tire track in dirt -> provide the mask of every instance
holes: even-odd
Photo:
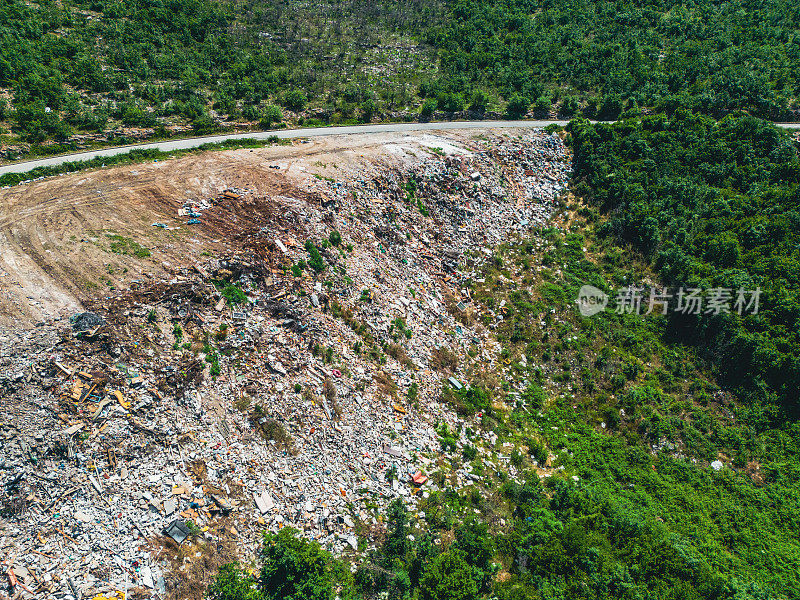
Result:
[[[204,252],[222,253],[238,250],[253,231],[268,224],[297,236],[304,231],[303,210],[322,210],[323,194],[313,176],[335,177],[337,168],[358,169],[368,178],[371,169],[396,166],[402,152],[391,151],[393,147],[413,148],[415,152],[430,152],[431,145],[468,144],[474,132],[455,132],[440,138],[427,133],[424,138],[403,133],[314,138],[309,142],[296,141],[290,145],[191,154],[177,159],[84,171],[0,190],[0,324],[17,326],[76,311],[81,303],[129,286],[136,280],[172,279],[177,268],[195,263]],[[199,225],[189,226],[176,212],[187,199],[211,199],[229,187],[251,190],[240,201],[217,204],[204,212]],[[111,252],[109,234],[124,236],[151,250],[148,258]],[[153,223],[163,223],[174,229],[153,228]]]

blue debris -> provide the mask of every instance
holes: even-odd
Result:
[[[453,377],[449,377],[448,380],[451,386],[457,390],[459,390],[463,389],[463,385],[458,380]]]
[[[200,220],[196,218],[191,218],[187,223],[188,225],[199,224],[200,224]]]

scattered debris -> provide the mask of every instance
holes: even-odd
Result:
[[[85,312],[76,315],[70,319],[74,333],[79,333],[92,331],[106,323],[105,319],[99,315],[89,312]]]
[[[410,478],[412,482],[418,486],[424,485],[428,481],[428,477],[420,471],[415,472]]]
[[[181,544],[191,535],[191,531],[187,525],[186,522],[180,519],[175,519],[166,526],[163,531],[163,534],[168,536],[174,540],[177,544]]]
[[[238,244],[233,250],[170,267],[170,279],[145,281],[98,297],[69,321],[18,332],[0,332],[0,382],[6,395],[0,407],[4,516],[0,522],[0,550],[15,557],[13,586],[36,597],[111,597],[129,582],[145,595],[170,593],[169,563],[153,546],[168,538],[180,545],[191,537],[208,542],[234,538],[243,557],[254,555],[262,533],[291,525],[337,554],[358,547],[355,525],[378,526],[378,512],[397,497],[413,508],[440,488],[434,475],[441,452],[437,422],[456,432],[460,417],[438,399],[444,381],[461,390],[459,359],[471,351],[489,366],[499,361],[499,349],[480,323],[465,317],[473,308],[467,286],[497,243],[545,224],[569,176],[570,155],[557,136],[529,130],[518,139],[499,137],[468,143],[459,153],[407,158],[402,167],[340,168],[336,180],[309,178],[306,192],[264,200],[262,213],[250,209],[252,190],[227,188],[212,199],[179,201],[178,217],[223,228],[221,213],[245,206],[230,234]],[[491,433],[474,426],[474,438],[458,433],[457,445],[494,444]],[[448,485],[473,485],[475,478],[466,464]],[[500,308],[485,315],[489,323],[503,317]]]

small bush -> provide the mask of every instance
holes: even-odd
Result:
[[[290,448],[293,444],[293,438],[281,423],[273,419],[266,419],[263,423],[259,423],[259,428],[264,439],[275,441],[278,446],[285,448]]]
[[[237,286],[233,284],[226,284],[221,291],[222,296],[231,304],[239,304],[244,303],[247,299],[246,294]]]
[[[454,371],[458,368],[458,357],[453,351],[446,347],[442,346],[434,349],[431,353],[431,365],[434,369]]]
[[[477,447],[470,445],[468,445],[463,447],[462,454],[463,458],[467,461],[473,461],[477,456]]]
[[[319,251],[315,244],[308,239],[305,244],[305,248],[309,255],[309,259],[308,264],[316,273],[320,273],[325,270],[325,264]]]
[[[295,89],[285,93],[283,100],[283,105],[293,111],[297,112],[303,110],[307,102],[307,97],[301,90]]]
[[[547,399],[547,395],[541,386],[533,382],[531,382],[525,391],[522,396],[524,400],[531,408],[538,409],[543,407]]]
[[[484,388],[478,385],[476,385],[457,390],[447,387],[442,392],[442,401],[452,405],[459,414],[464,415],[471,415],[477,412],[486,412],[491,410],[491,402],[489,392]]]

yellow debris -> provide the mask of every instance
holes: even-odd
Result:
[[[121,591],[116,591],[114,594],[109,596],[104,594],[100,594],[92,598],[92,600],[124,600],[125,594]]]
[[[131,404],[129,401],[124,400],[123,394],[119,390],[115,390],[111,392],[117,399],[120,405],[126,410],[130,408]]]

